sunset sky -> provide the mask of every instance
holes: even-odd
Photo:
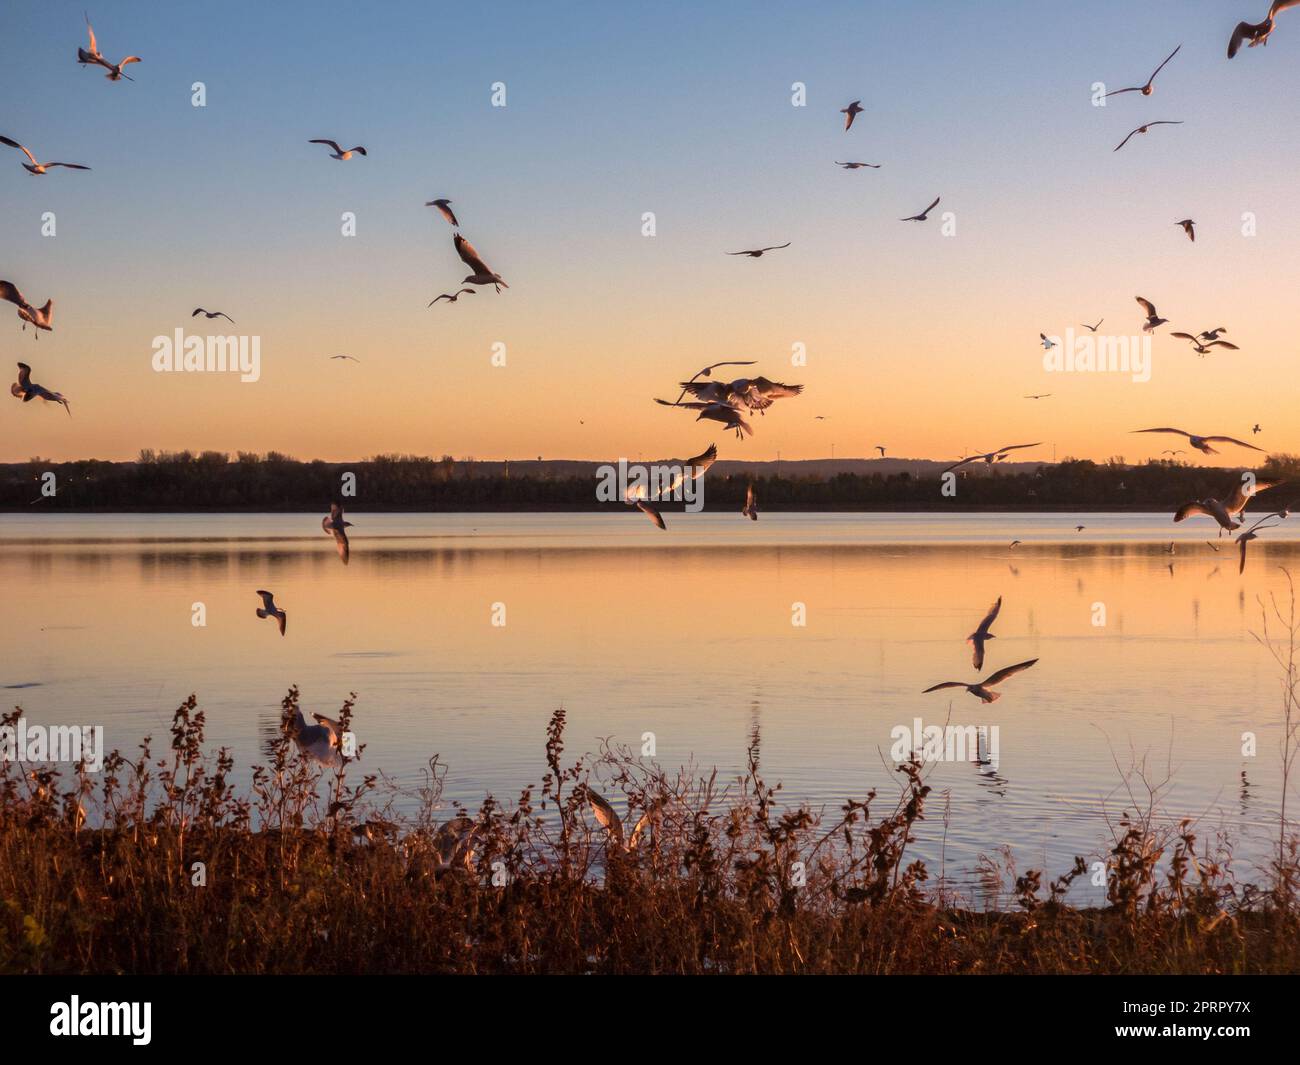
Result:
[[[120,84],[74,62],[86,39],[82,2],[10,0],[0,50],[0,130],[44,159],[85,163],[94,171],[28,176],[17,151],[0,146],[0,273],[36,305],[55,297],[54,333],[22,332],[13,305],[0,304],[3,362],[29,361],[35,380],[70,397],[72,419],[55,406],[7,399],[0,415],[0,460],[134,457],[140,449],[274,450],[337,461],[391,451],[493,458],[692,454],[716,439],[723,458],[865,457],[878,442],[898,456],[940,458],[1036,439],[1065,456],[1143,460],[1178,442],[1126,431],[1160,424],[1254,438],[1270,451],[1300,452],[1293,384],[1300,332],[1294,200],[1300,157],[1300,11],[1281,15],[1269,46],[1224,56],[1234,23],[1263,16],[1267,0],[1119,1],[1045,7],[1040,3],[552,4],[315,3],[310,19],[284,4],[97,3],[88,12],[106,57],[143,56]],[[806,385],[804,396],[777,404],[746,442],[652,402],[708,362],[756,358],[755,373]],[[1141,294],[1172,321],[1156,335],[1153,379],[1043,372],[1039,337],[1105,317],[1103,332],[1139,332]],[[153,372],[151,339],[179,328],[261,336],[262,380]],[[425,308],[469,273],[452,249],[452,228],[423,201],[450,197],[465,234],[511,287]],[[1201,358],[1167,333],[1220,327],[1242,348]],[[1092,107],[1091,84],[1138,85],[1181,42],[1150,98],[1130,93]],[[371,155],[339,164],[312,137],[365,145]],[[1152,119],[1185,120],[1113,151],[1130,129]],[[196,305],[229,312],[239,327],[228,331],[188,315]],[[723,253],[788,241],[793,246],[752,261]],[[866,110],[846,134],[839,108],[860,97]],[[926,224],[900,223],[939,195],[943,200]],[[882,170],[839,170],[834,159],[884,164]],[[1199,223],[1195,245],[1173,224],[1186,216]],[[342,212],[356,212],[357,237],[340,235]],[[206,83],[207,107],[191,107],[192,82]],[[807,107],[791,106],[792,83],[807,84]],[[794,344],[807,345],[807,367],[789,365]],[[57,237],[40,234],[45,211],[57,215]],[[506,83],[507,107],[490,106],[496,81]],[[941,236],[942,212],[956,213],[956,235]],[[641,236],[643,212],[656,213],[657,235]],[[1242,236],[1242,213],[1257,215],[1258,235]],[[495,342],[506,344],[507,366],[490,365]]]

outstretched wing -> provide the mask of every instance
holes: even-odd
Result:
[[[323,144],[329,146],[337,153],[341,153],[342,150],[336,141],[328,139],[312,139],[307,143],[314,143]]]
[[[594,815],[599,823],[621,844],[623,839],[623,830],[621,821],[611,805],[601,796],[589,787],[585,789]]]
[[[36,159],[32,154],[25,146],[14,140],[5,136],[0,136],[0,142],[11,147],[16,148],[24,153],[33,165],[39,165]],[[49,164],[52,165],[64,165],[62,164]]]
[[[943,689],[952,688],[967,688],[970,686],[961,682],[943,682],[926,689],[921,693],[924,694]]]
[[[454,236],[454,245],[459,256],[476,274],[491,274],[491,271],[470,242],[457,233]]]
[[[983,686],[987,688],[1006,680],[1032,666],[1039,660],[1036,658],[1006,667],[994,673],[983,682]]]
[[[1203,438],[1208,442],[1227,442],[1251,449],[1263,452],[1264,450],[1248,443],[1228,436],[1210,436]]]

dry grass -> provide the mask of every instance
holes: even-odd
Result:
[[[100,774],[28,772],[18,763],[0,763],[0,972],[156,973],[367,972],[530,973],[1182,973],[1293,972],[1300,969],[1295,837],[1283,842],[1273,885],[1240,887],[1219,861],[1202,853],[1188,823],[1163,833],[1139,802],[1117,818],[1107,908],[1077,910],[1063,901],[1071,879],[1087,873],[1083,861],[1044,888],[1041,874],[987,863],[986,872],[1006,897],[1000,910],[975,911],[928,887],[928,870],[907,851],[931,793],[916,763],[899,767],[899,795],[848,801],[834,818],[780,805],[755,762],[734,786],[687,770],[670,776],[615,748],[564,764],[564,711],[549,722],[544,778],[506,806],[489,797],[477,813],[468,845],[450,857],[438,821],[443,768],[435,757],[415,803],[373,775],[356,782],[352,760],[326,771],[302,760],[287,733],[243,794],[232,790],[230,753],[203,749],[204,716],[192,696],[175,713],[169,750],[159,757],[145,740],[133,761],[113,752]],[[593,818],[587,782],[627,809],[622,845]],[[194,862],[206,863],[207,886],[191,885]],[[297,709],[297,691],[283,700],[286,723]]]

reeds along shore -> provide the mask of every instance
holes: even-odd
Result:
[[[1188,823],[1166,830],[1137,802],[1117,826],[1106,908],[1076,910],[1063,900],[1071,881],[1088,871],[1083,858],[1056,880],[988,865],[1000,905],[982,912],[959,904],[908,851],[931,796],[919,764],[899,766],[899,794],[850,800],[833,816],[781,805],[752,754],[748,772],[732,786],[688,770],[671,777],[613,748],[564,764],[564,710],[548,723],[545,775],[507,807],[487,797],[464,847],[449,855],[442,827],[464,811],[439,809],[443,767],[435,757],[419,795],[403,795],[377,775],[356,776],[354,759],[324,770],[300,757],[289,733],[299,698],[292,688],[283,702],[285,730],[243,794],[231,788],[232,757],[204,751],[204,715],[192,695],[175,713],[168,750],[155,753],[147,739],[132,760],[113,751],[98,775],[0,762],[0,971],[8,973],[1132,973],[1294,972],[1300,969],[1296,839],[1282,839],[1271,885],[1239,885],[1223,856],[1206,855]],[[587,785],[628,808],[621,837],[597,821]]]

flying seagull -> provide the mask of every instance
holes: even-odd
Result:
[[[1210,446],[1212,442],[1222,442],[1235,444],[1250,449],[1263,452],[1263,449],[1228,436],[1200,436],[1194,435],[1180,429],[1169,427],[1160,427],[1131,431],[1137,433],[1170,433],[1187,437],[1191,446],[1206,454],[1219,454],[1217,450]]]
[[[741,510],[742,515],[753,521],[757,521],[758,515],[753,484],[751,481],[747,486],[745,506]]]
[[[1240,522],[1234,522],[1234,517],[1240,517],[1251,500],[1258,493],[1278,486],[1284,482],[1276,480],[1256,480],[1251,487],[1247,488],[1247,482],[1243,481],[1237,483],[1232,494],[1224,500],[1211,497],[1182,504],[1175,513],[1173,520],[1179,523],[1189,516],[1202,515],[1213,517],[1223,530],[1232,531],[1240,527]]]
[[[329,515],[322,518],[322,527],[325,533],[333,537],[340,557],[345,565],[349,562],[350,552],[350,546],[345,527],[353,526],[351,522],[344,520],[344,507],[337,503],[331,503]]]
[[[1223,340],[1214,340],[1207,343],[1195,336],[1185,332],[1170,332],[1171,337],[1188,340],[1193,346],[1197,354],[1204,356],[1216,347],[1220,347],[1231,350],[1239,350],[1238,346]]]
[[[946,473],[968,463],[982,460],[987,464],[992,464],[1000,458],[1005,458],[1007,453],[1014,450],[1041,446],[1041,442],[1005,446],[986,453],[980,453],[964,458],[944,469],[941,473]]]
[[[662,497],[671,493],[687,480],[693,480],[702,476],[715,463],[717,456],[717,444],[712,444],[706,451],[694,457],[679,461],[674,458],[658,465],[677,470],[670,481],[659,488],[659,495],[652,499],[649,495],[649,489],[643,482],[630,487],[624,500],[627,505],[635,507],[645,513],[658,528],[666,531],[666,524],[656,504]]]
[[[1085,323],[1081,323],[1082,327],[1086,328],[1091,332],[1095,333],[1099,327],[1104,321],[1104,317],[1095,325],[1089,325]]]
[[[228,315],[223,312],[211,312],[199,307],[193,311],[191,317],[197,317],[200,313],[210,320],[219,317],[224,317],[233,324],[235,324],[233,320]]]
[[[438,296],[427,305],[431,307],[437,302],[445,299],[452,303],[456,302],[461,295],[468,294],[477,294],[475,289],[464,288],[452,294],[445,293]]]
[[[741,410],[728,404],[719,402],[671,402],[656,398],[655,403],[699,411],[696,420],[712,420],[720,422],[736,432],[738,438],[753,434],[752,427],[744,420]]]
[[[766,252],[773,250],[778,250],[790,247],[791,241],[781,245],[765,247],[760,249],[748,250],[725,253],[734,256],[744,256],[756,258],[760,257]]]
[[[875,445],[875,449],[879,451],[881,458],[885,457],[886,451],[886,447],[881,445]]]
[[[1153,84],[1156,77],[1163,68],[1178,52],[1181,48],[1181,43],[1156,69],[1144,85],[1116,90],[1106,93],[1106,97],[1135,91],[1139,92],[1144,96],[1151,96],[1154,90]]]
[[[1143,327],[1143,332],[1148,333],[1153,333],[1158,326],[1167,323],[1168,319],[1159,317],[1154,305],[1143,297],[1138,296],[1134,298],[1143,308],[1146,312],[1147,317]]]
[[[846,115],[845,130],[848,131],[851,127],[857,114],[862,113],[865,109],[860,106],[861,100],[855,100],[845,108],[839,110]]]
[[[124,74],[123,68],[132,63],[143,62],[139,56],[128,56],[116,64],[109,63],[99,51],[93,29],[86,15],[86,20],[89,37],[89,50],[78,48],[78,62],[84,66],[93,64],[102,66],[110,72],[105,76],[110,80],[117,81],[122,79],[133,80],[129,75]]]
[[[1251,430],[1252,434],[1258,434],[1262,431],[1259,423],[1256,423]]]
[[[1037,658],[1012,665],[997,671],[981,682],[970,684],[959,682],[944,682],[925,689],[922,694],[948,688],[962,688],[986,703],[995,702],[1001,697],[1000,693],[992,690],[993,685],[998,684],[1027,669],[1037,662]]]
[[[323,144],[333,149],[331,157],[340,161],[345,161],[351,159],[355,153],[365,156],[367,155],[366,148],[359,146],[346,150],[342,149],[338,143],[329,139],[312,139],[307,142],[310,143]]]
[[[15,285],[7,281],[0,280],[0,299],[13,303],[17,306],[20,319],[24,322],[23,328],[25,331],[26,323],[32,323],[36,330],[52,331],[52,299],[48,299],[45,305],[38,309],[29,304]]]
[[[426,202],[425,206],[435,207],[449,223],[458,228],[460,224],[450,206],[451,202],[449,199],[434,199],[436,200]]]
[[[458,255],[474,272],[462,279],[462,284],[487,285],[494,285],[499,294],[501,286],[510,287],[499,275],[490,269],[470,242],[464,238],[457,232],[454,236],[454,245]]]
[[[351,360],[359,363],[361,361],[353,356],[344,354],[345,355],[335,355],[328,357],[332,360]]]
[[[1210,341],[1217,340],[1220,334],[1228,332],[1226,327],[1218,327],[1218,328],[1200,333],[1198,339],[1205,341]]]
[[[1036,400],[1043,398],[1048,398],[1053,394],[1033,394],[1022,397],[1027,399]]]
[[[23,152],[31,162],[23,163],[23,167],[33,175],[44,175],[49,168],[60,167],[77,170],[90,170],[90,167],[78,164],[55,162],[39,163],[29,149],[15,140],[5,136],[0,136],[0,143],[17,149]]]
[[[1236,56],[1243,41],[1248,39],[1250,48],[1260,45],[1266,45],[1268,38],[1273,30],[1276,16],[1282,12],[1300,4],[1300,0],[1274,0],[1269,10],[1267,18],[1259,24],[1240,22],[1234,29],[1228,46],[1227,55],[1230,59]]]
[[[1174,223],[1181,227],[1192,242],[1195,242],[1195,224],[1194,220],[1187,218]]]
[[[929,213],[940,201],[941,197],[936,197],[934,201],[923,211],[919,214],[900,219],[904,221],[917,221],[922,222],[926,221]]]
[[[68,401],[61,393],[53,392],[38,384],[31,382],[30,377],[31,369],[27,364],[18,362],[18,381],[11,385],[11,396],[20,397],[26,403],[38,397],[44,401],[58,403],[64,406],[70,417],[70,407]]]
[[[1134,135],[1141,134],[1146,134],[1152,127],[1164,124],[1183,124],[1183,120],[1157,120],[1140,126],[1131,131],[1124,139],[1112,152],[1116,152],[1123,148]]]
[[[973,669],[982,670],[985,654],[985,644],[987,640],[997,638],[989,630],[999,613],[1002,603],[1002,599],[1000,595],[997,600],[991,606],[975,631],[967,637],[967,642],[973,644]]]
[[[1249,542],[1257,538],[1257,531],[1276,527],[1276,523],[1272,525],[1263,524],[1271,518],[1284,518],[1288,515],[1284,511],[1266,515],[1257,521],[1246,532],[1239,534],[1236,541],[1240,550],[1239,575],[1243,573],[1246,561],[1247,546]]]
[[[713,370],[721,366],[738,365],[752,365],[756,364],[754,360],[748,360],[746,361],[728,361],[720,362],[707,366],[693,375],[687,385],[694,382],[700,377],[711,377]],[[679,403],[686,394],[686,387],[684,386],[682,391],[678,398]]]
[[[256,610],[256,615],[260,618],[274,617],[278,623],[280,634],[284,636],[287,622],[287,613],[275,605],[272,592],[259,589],[256,594],[262,598],[263,607]]]
[[[854,161],[845,162],[835,161],[835,165],[845,169],[872,168],[881,168],[881,164],[873,164],[862,162],[852,162]]]
[[[1044,349],[1045,350],[1049,350],[1057,344],[1044,334],[1040,332],[1040,340]]]

